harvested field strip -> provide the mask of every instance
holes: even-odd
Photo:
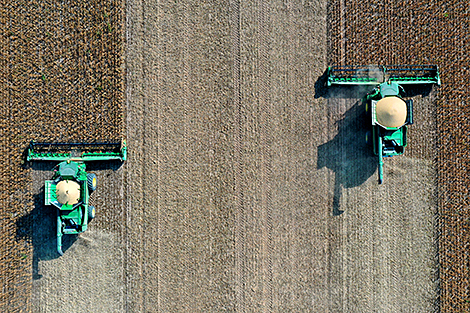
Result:
[[[230,98],[230,34],[228,28],[229,8],[225,5],[194,1],[172,2],[150,2],[129,1],[128,38],[128,124],[128,134],[130,151],[127,163],[128,175],[129,252],[128,264],[129,282],[128,306],[130,311],[161,311],[176,312],[232,310],[233,301],[230,287],[232,264],[231,254],[224,253],[233,245],[230,224],[233,219],[231,207],[231,194],[233,178],[230,163],[232,157],[228,138],[232,132],[232,116]]]
[[[237,162],[234,166],[234,214],[235,218],[234,227],[234,252],[235,256],[234,267],[234,279],[237,283],[234,289],[235,297],[235,311],[243,312],[246,295],[242,287],[245,283],[245,278],[246,274],[245,270],[244,257],[245,242],[244,231],[245,220],[243,213],[244,202],[241,181],[243,167],[241,162]],[[233,133],[233,140],[234,144],[233,155],[234,160],[239,160],[242,152],[242,123],[243,117],[241,111],[240,72],[240,2],[237,0],[230,0],[231,11],[230,20],[233,64],[232,69],[233,91],[234,120]]]
[[[329,11],[330,34],[329,53],[329,64],[438,64],[441,72],[442,86],[431,94],[436,106],[437,138],[431,154],[423,151],[417,153],[436,162],[438,173],[437,181],[438,187],[439,228],[440,294],[440,305],[443,312],[467,311],[470,307],[470,272],[469,261],[470,229],[468,188],[470,181],[468,177],[469,157],[468,139],[470,130],[468,98],[469,94],[468,79],[470,72],[470,34],[468,30],[470,25],[469,3],[465,1],[430,1],[426,2],[410,0],[398,2],[384,1],[350,1],[336,0],[330,2]],[[427,140],[424,133],[420,140]],[[340,9],[344,5],[344,12]]]
[[[317,7],[311,4],[257,1],[222,3],[217,1],[149,2],[139,3],[128,2],[132,16],[129,20],[129,56],[128,97],[129,135],[131,148],[128,166],[130,221],[142,221],[146,228],[137,223],[129,223],[130,250],[129,265],[130,280],[129,307],[131,311],[152,310],[185,312],[202,311],[325,311],[325,228],[328,210],[322,201],[328,201],[326,189],[316,189],[311,173],[315,172],[315,150],[311,148],[322,140],[313,135],[326,120],[321,98],[313,110],[312,86],[325,67],[323,42],[325,31],[324,6]],[[158,136],[146,135],[150,127],[158,129]],[[311,199],[322,200],[317,212]],[[143,178],[140,172],[154,172]],[[142,114],[142,109],[153,113]]]
[[[124,132],[122,103],[124,82],[123,75],[123,3],[117,0],[75,1],[2,1],[0,8],[1,35],[0,68],[0,118],[2,173],[1,212],[0,283],[3,287],[0,291],[0,312],[31,311],[31,294],[33,251],[31,236],[33,227],[39,227],[37,222],[32,220],[31,213],[34,208],[32,189],[31,169],[23,165],[24,152],[30,140],[43,141],[89,141],[105,139],[119,140]]]

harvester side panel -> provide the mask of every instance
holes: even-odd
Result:
[[[53,202],[57,200],[55,190],[56,192],[56,185],[54,181],[52,180],[46,180],[45,183],[45,196],[44,203],[47,207],[47,205],[52,205]]]
[[[60,213],[57,209],[57,226],[56,230],[57,236],[57,250],[59,254],[59,255],[63,255],[62,248],[62,235],[63,237],[62,228],[63,228],[62,221],[60,217]]]
[[[407,106],[407,117],[406,124],[411,125],[413,124],[413,100],[411,99],[407,100],[405,102]]]

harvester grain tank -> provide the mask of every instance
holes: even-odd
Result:
[[[31,142],[28,149],[27,156],[27,161],[62,161],[53,169],[54,173],[51,180],[45,180],[45,206],[54,206],[57,210],[57,251],[62,256],[62,239],[63,235],[72,234],[78,234],[87,230],[89,222],[95,217],[95,208],[89,204],[89,199],[91,194],[97,187],[97,177],[95,174],[86,172],[85,161],[107,161],[114,160],[125,161],[127,157],[127,149],[125,141],[118,143],[101,142],[91,143],[43,143]]]
[[[403,86],[410,85],[428,85],[433,84],[440,85],[439,71],[437,65],[401,65],[397,66],[332,66],[327,69],[327,86],[374,86],[374,89],[362,98],[369,118],[371,130],[367,134],[366,140],[372,144],[374,154],[378,156],[378,182],[383,183],[383,158],[403,154],[407,143],[407,125],[413,124],[413,100],[403,100],[404,92]]]

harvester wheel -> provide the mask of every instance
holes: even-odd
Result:
[[[95,207],[93,206],[88,206],[88,220],[91,221],[95,216]]]
[[[91,173],[87,174],[87,184],[90,191],[95,191],[97,187],[97,176],[94,174]]]

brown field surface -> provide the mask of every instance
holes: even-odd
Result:
[[[469,309],[469,233],[467,179],[469,39],[469,6],[465,2],[407,1],[395,4],[390,1],[260,1],[117,1],[0,1],[1,34],[0,121],[1,188],[0,201],[0,312],[293,312],[464,312]],[[411,127],[406,155],[385,160],[385,183],[377,185],[377,159],[364,142],[367,121],[360,100],[366,89],[324,89],[324,71],[329,64],[439,64],[442,75],[442,87],[413,92],[415,123]],[[125,163],[88,164],[86,169],[98,175],[99,185],[91,200],[98,214],[87,232],[64,241],[65,256],[56,255],[54,211],[43,206],[43,181],[50,177],[54,162],[24,164],[24,151],[30,140],[65,141],[116,140],[128,140],[129,158]]]

